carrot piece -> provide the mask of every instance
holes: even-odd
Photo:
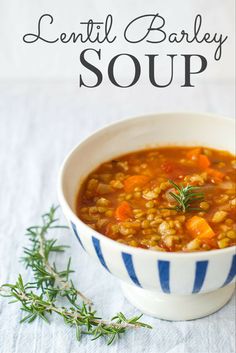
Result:
[[[142,175],[135,175],[128,177],[124,182],[124,190],[127,192],[131,192],[137,187],[141,187],[145,185],[150,179],[148,176]]]
[[[208,168],[210,165],[211,164],[210,161],[206,155],[202,154],[200,154],[197,159],[198,166],[202,169],[204,169],[204,170]]]
[[[186,157],[189,159],[193,160],[197,160],[199,155],[200,155],[201,152],[201,148],[194,148],[196,149],[189,150],[187,153]]]
[[[210,246],[211,249],[216,249],[218,248],[217,239],[218,238],[210,238],[212,239],[208,238],[208,240],[206,237],[205,239],[201,239],[202,244],[208,244],[206,245]]]
[[[187,155],[187,158],[192,160],[197,161],[198,166],[202,169],[207,169],[210,165],[211,164],[210,161],[207,156],[201,153],[201,148],[195,148],[195,149],[188,151],[186,157]]]
[[[212,177],[213,182],[218,183],[222,182],[223,179],[225,175],[224,173],[215,169],[209,168],[206,169],[208,176]]]
[[[201,239],[210,239],[214,237],[215,235],[214,231],[212,229],[208,223],[204,218],[197,216],[193,216],[193,217],[189,219],[186,223],[186,227],[190,234],[196,238]]]
[[[129,218],[132,217],[132,209],[130,205],[127,201],[123,201],[116,209],[115,214],[116,219],[120,221],[124,221]]]

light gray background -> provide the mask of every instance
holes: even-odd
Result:
[[[232,57],[234,60],[234,47],[226,49],[224,59],[221,64],[215,65],[204,77],[204,83],[200,80],[195,88],[181,88],[178,81],[168,88],[159,90],[151,87],[146,78],[135,87],[125,90],[114,88],[108,82],[96,89],[78,89],[77,84],[79,48],[62,49],[26,48],[21,43],[22,33],[29,31],[41,12],[53,12],[68,29],[78,18],[83,20],[88,14],[94,17],[111,12],[119,18],[122,23],[127,19],[151,10],[161,9],[168,16],[177,24],[190,22],[187,18],[198,12],[203,12],[208,19],[208,24],[212,29],[217,22],[217,29],[232,34],[234,20],[233,13],[233,1],[168,1],[162,2],[150,1],[144,5],[142,1],[122,1],[117,5],[102,1],[81,2],[43,1],[38,2],[26,1],[0,0],[0,30],[1,40],[0,65],[0,283],[15,281],[18,273],[24,274],[26,279],[31,279],[18,260],[22,253],[22,246],[26,245],[25,228],[38,222],[40,214],[48,209],[52,203],[57,203],[56,187],[57,175],[60,164],[69,150],[83,138],[109,122],[129,116],[165,111],[194,111],[211,112],[234,117],[234,87]],[[75,340],[74,331],[55,318],[50,325],[37,321],[30,325],[19,325],[21,314],[17,305],[8,305],[6,300],[0,299],[0,353],[42,353],[71,352],[92,353],[96,352],[169,353],[235,353],[235,297],[223,309],[213,315],[196,321],[184,322],[167,322],[144,316],[143,320],[153,325],[154,329],[150,331],[146,330],[132,331],[108,349],[102,340],[92,342],[86,337],[79,345]],[[138,312],[124,299],[117,280],[96,265],[80,248],[75,238],[68,232],[59,232],[57,236],[62,242],[71,245],[70,254],[73,260],[73,266],[76,270],[75,281],[79,288],[94,300],[101,315],[108,318],[119,310],[131,315]],[[113,48],[110,55],[123,49],[121,43],[119,47]],[[63,256],[56,259],[61,267],[65,260]],[[139,48],[136,55],[140,55],[147,48]],[[191,127],[186,125],[186,134]],[[213,133],[203,129],[203,133]]]

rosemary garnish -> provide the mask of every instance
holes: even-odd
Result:
[[[185,213],[185,212],[192,211],[203,211],[198,207],[192,207],[191,205],[196,202],[200,202],[204,200],[204,193],[202,192],[197,192],[200,188],[197,186],[188,185],[184,186],[182,184],[178,185],[173,181],[169,179],[168,178],[169,183],[174,187],[177,192],[176,193],[170,192],[169,193],[177,203],[177,205],[173,207],[167,208],[173,210],[174,210]]]
[[[142,315],[134,317],[130,319],[126,318],[124,314],[120,312],[115,315],[110,321],[104,320],[97,316],[96,310],[94,310],[91,300],[75,288],[74,284],[70,278],[70,273],[75,272],[70,269],[71,259],[69,259],[66,269],[62,271],[57,270],[55,263],[51,264],[49,258],[52,252],[62,253],[67,246],[56,244],[56,239],[48,239],[46,236],[50,230],[68,227],[58,225],[58,220],[55,216],[57,208],[52,206],[49,212],[42,216],[42,225],[30,227],[26,230],[29,237],[31,246],[28,248],[24,248],[24,255],[23,260],[27,268],[32,269],[34,278],[33,282],[24,283],[20,274],[15,284],[5,284],[0,287],[0,295],[4,297],[9,297],[14,299],[9,303],[21,302],[21,308],[26,314],[21,321],[30,323],[38,317],[49,323],[48,316],[53,313],[58,315],[63,318],[65,323],[76,328],[76,336],[79,341],[83,334],[88,334],[93,336],[93,340],[102,337],[108,337],[108,344],[110,344],[128,329],[133,328],[142,327],[151,328],[151,326],[139,321]],[[67,301],[67,306],[62,306],[57,303],[63,296]],[[80,298],[82,302],[77,302]]]

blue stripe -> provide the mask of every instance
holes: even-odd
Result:
[[[236,255],[234,255],[232,261],[230,270],[226,279],[223,285],[224,286],[225,286],[231,282],[234,278],[236,275]]]
[[[77,238],[80,244],[84,250],[85,250],[84,246],[80,238],[75,224],[71,221],[71,225],[75,235],[76,235]]]
[[[160,282],[162,290],[165,293],[170,293],[169,279],[170,275],[169,276],[170,270],[170,261],[158,260],[158,269]]]
[[[196,293],[200,292],[201,289],[203,285],[205,278],[207,270],[208,264],[208,260],[204,261],[198,261],[196,262],[195,275],[194,285],[193,288],[192,293]]]
[[[110,271],[107,266],[103,255],[100,243],[100,240],[92,236],[92,240],[94,248],[96,252],[98,258],[100,262],[103,266],[104,268],[110,272]]]
[[[141,285],[139,281],[135,272],[134,266],[133,264],[132,255],[131,255],[127,253],[122,252],[122,258],[125,265],[127,271],[130,278],[133,282],[135,284],[140,287],[141,287]]]

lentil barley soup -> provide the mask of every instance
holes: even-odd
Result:
[[[77,199],[77,213],[80,219],[97,231],[114,240],[131,246],[170,252],[184,252],[208,250],[225,248],[236,244],[236,197],[235,193],[236,181],[236,158],[228,152],[202,147],[179,147],[173,146],[139,151],[125,155],[102,164],[87,177],[80,190]]]

